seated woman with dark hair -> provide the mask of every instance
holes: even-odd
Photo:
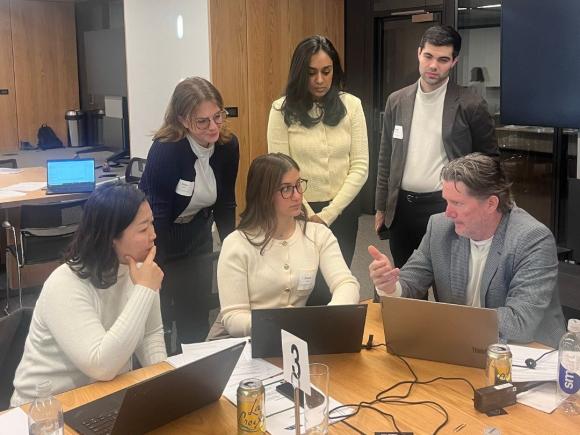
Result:
[[[152,212],[144,194],[134,186],[126,184],[107,184],[97,189],[87,200],[80,225],[65,257],[66,263],[57,268],[46,281],[36,304],[22,359],[16,372],[14,382],[15,390],[11,400],[11,406],[18,406],[35,398],[37,383],[50,379],[54,395],[99,380],[108,380],[131,369],[131,358],[134,352],[143,366],[163,361],[166,357],[158,291],[164,274],[154,261],[156,251]]]
[[[225,238],[219,258],[217,271],[221,313],[208,338],[214,338],[221,332],[236,337],[249,335],[251,328],[251,309],[296,306],[304,306],[314,286],[317,270],[320,269],[332,296],[330,305],[359,303],[359,283],[349,270],[342,255],[336,238],[325,225],[307,221],[302,195],[306,189],[307,180],[301,179],[298,164],[290,157],[279,152],[258,157],[252,163],[249,170],[246,193],[246,208],[240,215],[241,219],[238,229]],[[225,330],[220,331],[222,325]]]

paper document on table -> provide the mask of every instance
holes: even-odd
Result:
[[[246,338],[231,338],[205,342],[182,345],[183,354],[181,354],[168,357],[166,361],[174,367],[177,368],[198,360],[240,343],[248,340],[247,336]],[[240,360],[247,357],[247,352],[244,351]],[[251,346],[244,346],[247,348]]]
[[[0,175],[7,174],[17,174],[23,172],[23,169],[13,168],[0,168]]]
[[[262,359],[257,359],[245,358],[245,355],[242,355],[232,374],[224,391],[223,395],[235,405],[237,404],[237,388],[242,380],[250,378],[256,378],[261,380],[264,384],[277,377],[282,376],[282,370],[276,366]]]
[[[23,192],[30,192],[34,191],[39,190],[46,187],[46,182],[23,182],[7,186],[2,190],[7,190]]]
[[[20,197],[25,196],[26,194],[22,192],[0,189],[0,200],[1,198]]]
[[[28,417],[26,413],[19,408],[11,409],[0,415],[0,435],[28,435]]]
[[[551,413],[559,406],[563,399],[558,398],[556,382],[549,382],[517,395],[517,402],[534,408],[547,413]]]
[[[510,344],[509,346],[512,353],[512,382],[542,381],[557,380],[558,351],[556,351],[542,357],[537,363],[535,368],[531,369],[526,366],[525,360],[529,358],[536,360],[542,355],[549,351],[549,349],[540,349]],[[522,367],[515,367],[517,366],[524,366]]]

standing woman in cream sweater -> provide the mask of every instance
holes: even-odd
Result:
[[[346,263],[350,267],[355,249],[360,207],[357,197],[368,176],[368,147],[366,122],[360,99],[343,91],[343,72],[338,54],[330,40],[316,34],[299,43],[293,54],[285,96],[273,102],[270,112],[267,135],[269,152],[280,152],[290,156],[300,165],[302,175],[309,180],[309,187],[305,195],[305,205],[309,220],[329,226],[337,239]],[[329,300],[319,277],[314,296],[308,304],[324,304]]]
[[[251,310],[257,308],[278,308],[290,306],[304,306],[313,288],[316,275],[320,269],[329,289],[330,305],[359,303],[359,283],[350,271],[341,254],[336,238],[325,225],[307,222],[302,198],[308,184],[301,176],[298,164],[289,156],[279,153],[258,156],[252,163],[249,169],[246,192],[246,208],[241,214],[239,227],[225,239],[219,257],[217,273],[221,311],[217,323],[224,327],[227,335],[236,337],[249,335],[251,328]],[[211,331],[209,339],[217,337]]]
[[[144,194],[133,185],[111,183],[100,187],[91,195],[84,206],[82,220],[65,257],[66,263],[55,269],[46,281],[35,306],[21,362],[16,371],[11,406],[19,406],[36,398],[36,385],[45,380],[51,380],[53,395],[97,381],[105,381],[131,369],[131,357],[135,353],[143,367],[166,359],[160,308],[159,291],[164,274],[154,261],[156,251],[154,242],[156,237],[153,225],[153,214]]]

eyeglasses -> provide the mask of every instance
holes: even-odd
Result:
[[[285,199],[289,199],[293,194],[295,189],[299,194],[303,194],[307,188],[308,180],[304,179],[299,179],[295,185],[284,185],[279,189],[281,196]]]
[[[203,118],[194,118],[195,125],[197,129],[202,130],[207,130],[210,126],[212,119],[217,126],[221,125],[226,120],[227,116],[227,111],[223,110],[213,115],[210,119],[209,117]]]

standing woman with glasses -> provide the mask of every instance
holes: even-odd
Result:
[[[368,147],[366,122],[360,99],[343,91],[343,72],[338,54],[330,40],[323,36],[316,35],[307,38],[298,44],[292,58],[285,96],[273,102],[270,112],[267,135],[269,152],[280,152],[291,156],[301,166],[303,176],[309,180],[309,188],[305,195],[305,205],[309,220],[329,226],[337,238],[341,250],[349,268],[354,254],[360,208],[357,196],[368,176]],[[319,277],[314,295],[309,304],[322,304],[327,302],[328,294]]]
[[[308,184],[307,180],[301,178],[300,170],[296,162],[285,154],[275,153],[258,157],[252,163],[249,170],[246,191],[246,208],[241,214],[239,227],[224,240],[218,263],[218,284],[221,312],[209,335],[210,339],[226,335],[237,337],[250,335],[251,326],[251,309],[272,308],[292,306],[304,306],[313,288],[316,275],[319,268],[330,290],[332,305],[359,303],[359,283],[350,271],[341,254],[336,238],[326,226],[316,223],[307,223],[302,199]]]
[[[191,77],[180,82],[175,88],[165,115],[164,123],[154,136],[154,142],[149,152],[140,187],[146,193],[154,215],[155,228],[157,235],[158,261],[165,274],[161,294],[161,304],[167,345],[174,319],[176,321],[178,338],[181,343],[201,342],[206,338],[209,328],[209,297],[212,285],[211,260],[209,254],[213,249],[211,229],[214,219],[222,241],[235,227],[235,188],[239,159],[239,146],[237,138],[228,131],[224,123],[227,115],[221,94],[211,83],[201,77]]]

